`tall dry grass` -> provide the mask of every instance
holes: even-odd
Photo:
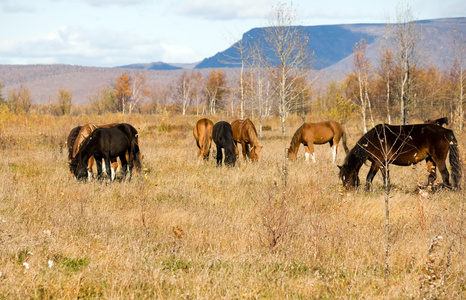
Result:
[[[465,298],[465,192],[444,190],[434,193],[418,192],[418,183],[428,181],[423,165],[391,168],[390,235],[389,275],[385,277],[385,213],[383,184],[380,174],[375,178],[372,192],[341,190],[337,167],[331,163],[332,155],[328,145],[316,146],[317,163],[305,163],[301,147],[297,163],[284,161],[284,152],[300,120],[289,119],[288,138],[281,138],[278,119],[264,120],[273,130],[264,131],[262,158],[257,165],[240,160],[234,168],[216,168],[214,156],[206,164],[198,164],[192,129],[198,117],[121,115],[68,117],[32,116],[25,117],[3,114],[0,126],[1,145],[0,178],[0,298],[108,298],[215,299],[260,298],[264,299],[355,298],[413,298],[434,297],[454,299]],[[146,173],[133,176],[132,182],[76,182],[69,173],[65,141],[69,130],[76,125],[90,122],[102,124],[116,121],[131,123],[139,130]],[[350,147],[361,134],[354,125],[348,128]],[[465,135],[456,134],[463,151]],[[340,145],[337,162],[342,162],[344,154]],[[367,173],[365,166],[360,174],[362,181]]]

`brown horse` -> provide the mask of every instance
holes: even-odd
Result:
[[[442,118],[434,119],[427,119],[423,122],[426,124],[434,124],[440,126],[445,125],[443,124],[448,125],[448,117],[440,117]]]
[[[101,128],[110,128],[119,125],[119,123],[111,123],[109,124],[100,125],[90,124],[86,124],[82,126],[77,135],[74,142],[73,146],[73,150],[71,158],[72,160],[76,156],[85,139],[93,133],[96,129]],[[134,159],[134,164],[136,172],[140,172],[142,168],[142,163],[141,161],[142,157],[139,151]],[[118,163],[115,157],[110,159],[111,165],[112,176],[114,176],[118,167]],[[89,177],[93,177],[92,169],[94,162],[94,158],[93,156],[88,159],[88,171]],[[127,160],[129,159],[128,152],[127,154]],[[69,147],[72,145],[68,145]]]
[[[345,152],[349,152],[346,142],[346,134],[340,123],[330,120],[330,121],[315,123],[304,123],[295,133],[291,141],[290,146],[288,149],[288,158],[295,160],[300,144],[302,144],[306,147],[305,150],[306,161],[308,161],[310,156],[315,163],[314,144],[322,144],[329,143],[332,148],[333,156],[333,162],[336,162],[337,149],[340,139],[342,139]]]
[[[257,132],[253,123],[248,119],[244,120],[236,120],[231,123],[232,128],[233,132],[233,137],[237,148],[237,143],[241,143],[243,156],[245,160],[250,157],[253,162],[259,160],[260,155],[262,147],[259,140],[257,136]],[[251,149],[248,147],[251,146]]]
[[[345,158],[344,163],[340,168],[340,177],[344,187],[349,188],[356,187],[359,183],[358,173],[362,165],[368,160],[372,163],[366,179],[366,189],[369,189],[372,181],[379,169],[381,169],[385,180],[389,181],[388,174],[388,164],[393,164],[403,166],[409,166],[417,163],[423,160],[427,161],[429,174],[428,179],[428,185],[431,186],[434,182],[436,178],[436,168],[437,166],[443,178],[443,183],[446,187],[450,187],[449,174],[446,165],[446,160],[448,152],[452,174],[452,187],[458,188],[462,174],[457,141],[452,131],[434,124],[424,124],[404,125],[398,126],[383,124],[379,124],[360,138],[356,145]]]
[[[210,151],[212,140],[213,122],[208,119],[205,118],[198,120],[193,130],[193,133],[198,149],[197,155],[200,161],[201,154],[204,160],[208,160],[210,153]]]

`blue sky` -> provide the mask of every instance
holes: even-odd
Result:
[[[143,63],[161,61],[172,63],[194,63],[224,50],[241,37],[243,33],[255,27],[266,26],[268,16],[278,2],[270,0],[0,0],[0,64],[64,64],[109,67],[134,63]],[[397,6],[409,6],[415,18],[419,20],[450,17],[466,17],[466,0],[415,0],[400,2],[395,1],[353,0],[296,0],[280,2],[290,4],[297,12],[298,25],[314,25],[360,23],[384,23],[395,20]]]

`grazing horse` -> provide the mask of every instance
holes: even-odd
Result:
[[[72,129],[69,134],[66,142],[68,147],[69,156],[68,157],[71,161],[74,156],[73,155],[73,149],[75,142],[80,130],[81,130],[82,126],[77,126]]]
[[[305,155],[308,162],[310,155],[314,163],[315,161],[314,148],[314,144],[322,144],[329,143],[332,148],[333,156],[333,164],[336,161],[337,149],[340,139],[342,139],[345,152],[348,153],[349,150],[346,143],[346,134],[340,123],[330,120],[330,121],[315,123],[305,123],[300,127],[297,130],[293,136],[288,151],[288,158],[292,159],[296,159],[298,150],[301,143],[302,144],[307,147]]]
[[[84,141],[78,152],[70,164],[70,169],[75,175],[78,180],[83,180],[87,178],[87,163],[90,157],[94,156],[96,161],[97,167],[98,178],[101,178],[102,168],[102,160],[104,160],[106,165],[110,165],[110,158],[120,158],[122,166],[123,178],[126,176],[129,161],[129,171],[130,175],[129,179],[131,179],[134,159],[139,151],[137,143],[137,133],[132,125],[126,124],[119,124],[118,126],[107,128],[99,128],[93,131],[91,135]],[[106,168],[107,176],[113,180],[110,168]],[[126,153],[129,153],[129,160],[127,162]]]
[[[87,137],[89,137],[92,133],[94,131],[99,128],[109,128],[118,125],[118,123],[114,123],[101,125],[91,124],[90,123],[82,126],[81,127],[73,145],[73,150],[71,159],[73,159],[76,155]],[[92,168],[94,163],[94,158],[92,155],[88,161],[88,174],[89,178],[92,178],[93,176]],[[112,159],[112,170],[115,171],[118,165],[116,159]]]
[[[446,159],[449,151],[449,157],[452,175],[452,187],[458,188],[462,174],[460,163],[457,141],[452,131],[448,129],[432,124],[425,124],[403,125],[399,126],[383,124],[379,124],[364,135],[359,140],[346,157],[342,166],[339,166],[340,172],[339,176],[345,188],[351,188],[359,185],[359,179],[358,174],[361,167],[368,159],[371,163],[370,169],[366,179],[366,189],[369,189],[372,181],[379,169],[382,169],[382,174],[388,183],[389,178],[385,177],[388,173],[388,164],[393,164],[403,166],[409,166],[417,163],[423,160],[427,161],[429,174],[428,179],[428,185],[431,186],[434,182],[436,178],[436,167],[438,167],[443,180],[443,184],[447,187],[451,187],[449,177],[449,173],[446,166]]]
[[[233,137],[233,134],[231,126],[228,122],[220,121],[215,124],[213,128],[212,136],[217,148],[217,167],[222,165],[223,156],[222,149],[224,149],[225,153],[225,165],[230,166],[234,166],[236,161],[236,149]]]
[[[193,133],[198,149],[197,155],[200,160],[202,154],[203,160],[208,160],[210,153],[210,151],[212,140],[213,122],[208,119],[204,118],[197,121],[196,125],[193,130]]]
[[[102,125],[88,124],[82,125],[72,146],[70,143],[68,146],[73,148],[71,159],[75,157],[83,143],[86,138],[92,134],[92,132],[99,128],[107,128],[116,127],[123,131],[129,139],[134,138],[131,136],[136,135],[136,144],[139,145],[137,137],[137,132],[135,128],[129,124],[125,123],[120,124],[118,123],[111,123]],[[138,151],[134,160],[134,167],[138,173],[142,168],[141,157],[138,146]],[[118,167],[118,163],[116,158],[111,158],[111,169],[112,179],[115,175],[116,171]],[[94,162],[94,158],[93,156],[88,159],[88,174],[89,178],[93,177],[92,173],[92,169]],[[127,153],[127,162],[129,159],[129,153]],[[104,165],[105,169],[107,169],[107,165]]]
[[[426,124],[434,124],[440,126],[445,125],[443,124],[448,125],[448,117],[441,117],[443,118],[433,119],[428,119],[423,122]]]
[[[260,156],[261,150],[263,146],[261,145],[259,140],[257,136],[257,132],[253,123],[248,119],[244,120],[236,120],[231,123],[235,145],[237,146],[237,143],[241,143],[243,156],[246,161],[246,157],[250,157],[253,162],[258,161]],[[251,149],[248,147],[251,146]]]

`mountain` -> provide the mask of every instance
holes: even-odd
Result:
[[[132,64],[121,66],[115,67],[118,68],[136,69],[151,70],[159,70],[163,71],[168,70],[177,70],[182,69],[182,67],[169,64],[162,62],[152,62],[154,63],[143,64],[145,63],[139,64]]]
[[[351,70],[354,45],[364,38],[369,47],[366,54],[372,64],[376,65],[380,54],[386,43],[385,32],[386,24],[345,24],[341,25],[303,26],[292,28],[301,30],[303,34],[309,37],[309,53],[314,52],[315,70],[327,69],[345,71]],[[447,63],[446,59],[454,54],[452,45],[455,30],[466,33],[466,18],[450,18],[418,21],[421,31],[420,42],[417,48],[423,50],[422,63],[443,69]],[[246,57],[248,54],[248,46],[254,43],[262,45],[262,50],[271,61],[276,60],[272,51],[266,47],[265,37],[269,28],[263,28],[255,28],[243,34],[242,39],[227,49],[203,60],[195,67],[200,69],[205,68],[235,68],[241,65],[238,50],[238,45],[243,45]]]

